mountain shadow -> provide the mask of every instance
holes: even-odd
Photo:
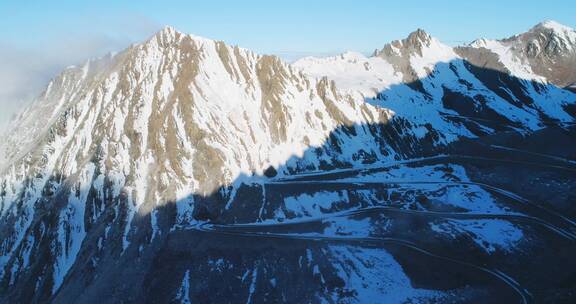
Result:
[[[114,197],[110,188],[101,200],[88,190],[83,216],[85,233],[81,246],[54,295],[53,265],[62,253],[54,252],[54,239],[73,237],[76,226],[59,235],[59,216],[71,191],[84,192],[66,181],[72,177],[50,177],[54,187],[48,185],[27,234],[37,241],[31,245],[18,247],[5,265],[0,290],[0,302],[105,303],[190,303],[285,302],[293,303],[400,302],[419,300],[426,302],[572,302],[576,296],[576,244],[564,238],[575,232],[576,209],[570,202],[576,201],[576,132],[572,126],[575,95],[554,86],[517,78],[498,71],[475,66],[466,61],[438,63],[427,78],[387,88],[365,102],[394,109],[396,117],[386,123],[343,125],[332,131],[321,146],[308,148],[301,156],[293,156],[280,166],[267,168],[263,174],[252,173],[240,175],[229,185],[224,185],[208,195],[191,194],[177,201],[162,202],[151,213],[137,213],[131,222],[127,220],[128,206],[127,192]],[[522,251],[499,249],[480,237],[482,231],[499,232],[490,225],[503,222],[515,224],[521,234]],[[461,222],[429,217],[433,213],[473,218],[480,227],[473,233],[453,234],[437,230],[446,225],[461,227]],[[493,199],[502,210],[524,215],[520,223],[506,214],[493,218],[494,210],[480,212],[452,201],[468,199],[488,205]],[[19,216],[4,218],[0,235],[9,236]],[[572,103],[544,106],[555,96],[570,96]],[[30,257],[27,268],[13,273],[25,255]],[[385,213],[375,206],[416,213]],[[337,222],[336,214],[343,214],[344,222]]]

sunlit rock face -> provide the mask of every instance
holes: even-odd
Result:
[[[328,58],[304,58],[291,65],[269,56],[166,28],[144,42],[118,53],[65,69],[15,121],[0,145],[0,302],[174,302],[181,303],[266,302],[357,303],[378,302],[436,302],[568,300],[575,295],[573,289],[554,287],[569,282],[575,236],[573,199],[576,146],[573,129],[576,95],[563,88],[574,82],[575,30],[547,21],[520,35],[500,41],[479,40],[466,47],[450,48],[422,30],[388,44],[369,57],[351,52]],[[536,253],[556,279],[524,260]],[[560,253],[549,248],[564,247]]]
[[[498,55],[496,59],[503,64],[500,71],[508,71],[519,77],[527,79],[544,79],[560,87],[566,87],[576,82],[576,71],[572,68],[576,63],[576,32],[571,28],[564,26],[553,21],[546,21],[535,26],[527,32],[502,40],[493,40],[481,39],[477,40],[467,47],[457,48],[463,52],[475,49],[472,53],[489,53]]]

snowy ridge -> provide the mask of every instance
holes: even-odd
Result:
[[[500,40],[478,39],[469,46],[478,49],[485,49],[497,55],[506,70],[519,78],[552,83],[563,87],[568,85],[576,80],[576,73],[570,67],[576,61],[576,30],[553,21],[546,21],[535,26],[526,32],[506,39]]]
[[[33,300],[61,299],[82,289],[79,273],[95,280],[103,269],[118,269],[118,261],[133,261],[149,266],[160,244],[179,227],[195,227],[222,214],[240,222],[245,200],[258,207],[254,212],[260,221],[286,219],[288,213],[304,216],[319,216],[328,208],[351,201],[346,193],[302,194],[288,196],[281,206],[268,215],[266,184],[272,176],[279,179],[303,173],[355,168],[424,156],[462,138],[470,138],[512,129],[527,135],[552,123],[558,124],[574,122],[567,108],[576,103],[576,94],[552,85],[551,75],[541,75],[534,58],[519,54],[519,42],[479,41],[465,50],[450,48],[420,29],[402,41],[394,41],[370,57],[351,52],[328,58],[305,58],[291,65],[274,56],[261,55],[222,42],[181,33],[168,26],[148,40],[120,52],[64,71],[11,126],[12,133],[0,146],[0,212],[2,241],[0,245],[0,279],[11,290],[32,290]],[[359,266],[366,259],[390,264],[392,274],[402,271],[392,258],[358,253],[343,247],[334,249],[329,255],[345,257]],[[574,36],[566,29],[550,22],[540,27],[563,33],[558,47],[546,50],[546,59],[564,58]],[[171,298],[188,304],[196,273],[188,270],[178,280],[178,289]],[[413,289],[403,275],[400,281],[388,281],[387,286],[401,289],[399,301],[414,295],[436,298],[434,291]],[[348,278],[359,291],[361,301],[372,289],[385,293],[380,287],[362,285],[361,281],[376,274],[347,273],[343,267],[340,276]],[[472,61],[479,51],[496,57],[493,71],[479,70]],[[258,296],[259,278],[268,275],[256,266],[251,272],[248,301]],[[516,242],[517,235],[511,229],[510,239],[498,246]],[[503,79],[508,82],[494,84],[490,79]]]
[[[367,57],[360,53],[352,52],[348,52],[337,56],[323,58],[307,57],[297,61],[292,65],[302,70],[313,77],[320,78],[325,76],[334,81],[339,89],[351,91],[358,90],[366,95],[370,95],[382,90],[394,84],[398,84],[402,82],[402,75],[395,71],[393,66],[381,59],[372,57]]]
[[[531,68],[524,59],[515,53],[513,46],[503,42],[496,40],[479,39],[470,44],[471,47],[476,48],[485,48],[498,55],[499,60],[510,72],[513,75],[523,79],[545,81],[545,78],[537,75],[533,72]]]
[[[57,292],[80,252],[88,227],[101,223],[118,226],[123,254],[131,248],[133,235],[141,231],[133,226],[136,216],[150,214],[149,223],[155,236],[159,233],[154,209],[169,202],[183,199],[192,193],[208,195],[215,190],[236,180],[242,175],[261,174],[267,167],[283,165],[292,157],[304,157],[300,162],[291,164],[295,168],[318,168],[321,162],[328,163],[336,161],[360,164],[359,152],[374,154],[381,159],[394,157],[394,150],[375,144],[373,132],[359,127],[355,132],[359,142],[373,143],[349,148],[336,155],[331,152],[302,155],[311,146],[321,146],[330,132],[342,125],[347,125],[385,122],[393,116],[390,112],[340,94],[326,81],[309,79],[275,57],[257,55],[244,49],[228,46],[220,42],[179,33],[172,28],[166,28],[144,43],[135,45],[104,62],[92,63],[69,69],[51,83],[39,100],[23,114],[13,128],[23,131],[7,139],[8,157],[0,182],[2,189],[0,208],[6,223],[17,222],[9,226],[0,250],[2,269],[18,263],[14,258],[38,243],[37,227],[33,225],[37,208],[44,204],[53,204],[56,211],[61,208],[57,231],[58,238],[53,240],[49,250],[56,262],[42,271],[52,273],[53,281],[42,281],[53,295]],[[182,206],[178,203],[179,219],[190,221],[190,205]],[[102,216],[108,212],[115,214],[110,224]],[[59,197],[69,198],[68,205],[61,206]],[[27,143],[24,149],[10,143]],[[29,176],[36,176],[32,183],[27,182]],[[381,153],[385,149],[389,149],[386,156]]]
[[[474,131],[445,119],[437,114],[444,113],[456,116],[462,115],[446,108],[443,103],[446,89],[476,99],[476,108],[487,106],[508,119],[516,122],[529,130],[535,130],[543,126],[538,112],[564,122],[570,122],[574,119],[563,110],[563,105],[572,103],[576,100],[574,95],[569,92],[549,85],[546,90],[540,90],[532,81],[542,84],[548,83],[545,77],[536,75],[529,66],[515,54],[512,47],[503,42],[487,40],[478,40],[470,46],[474,49],[490,49],[506,68],[505,72],[518,78],[518,84],[535,102],[530,105],[520,105],[516,102],[512,103],[500,93],[487,86],[484,80],[467,67],[468,60],[446,45],[419,29],[403,41],[395,41],[387,45],[373,56],[368,58],[358,54],[350,53],[327,58],[305,58],[293,64],[312,77],[327,77],[352,94],[356,92],[371,103],[392,110],[398,117],[404,117],[418,126],[415,130],[421,130],[423,136],[427,132],[424,126],[428,123],[445,135],[448,142],[454,140],[459,136],[474,137]],[[508,94],[517,101],[525,96],[517,97],[509,90]],[[410,82],[406,84],[406,79],[417,79]],[[484,131],[491,132],[488,126]]]
[[[570,50],[573,50],[574,46],[576,43],[576,30],[570,27],[561,24],[555,21],[550,20],[541,23],[537,25],[534,29],[541,28],[545,28],[551,30]]]

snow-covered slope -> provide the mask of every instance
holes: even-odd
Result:
[[[358,90],[367,95],[376,93],[382,90],[387,86],[402,83],[402,74],[396,71],[392,65],[387,62],[375,57],[367,57],[360,53],[352,52],[348,52],[337,56],[321,58],[311,57],[302,58],[292,65],[297,68],[301,69],[311,76],[318,78],[326,77],[335,81],[339,89],[343,90],[352,91]]]
[[[225,200],[234,193],[234,187],[226,188],[231,184],[240,182],[253,174],[260,175],[270,166],[280,168],[278,174],[346,165],[361,164],[369,159],[392,160],[401,152],[383,143],[378,130],[364,126],[386,124],[392,117],[392,113],[340,92],[327,80],[309,78],[274,56],[263,56],[219,42],[180,33],[171,28],[166,28],[146,42],[134,46],[114,56],[88,62],[84,66],[70,68],[52,82],[38,100],[23,113],[2,145],[6,155],[1,176],[0,213],[3,219],[0,265],[1,276],[13,284],[30,284],[23,271],[35,264],[34,269],[45,274],[36,287],[48,296],[57,292],[82,250],[101,242],[119,242],[121,248],[113,254],[120,254],[132,248],[134,233],[142,231],[134,223],[136,217],[147,216],[147,223],[138,223],[152,229],[152,240],[161,232],[155,209],[177,200],[177,223],[190,222],[195,203],[187,199],[193,195],[209,195],[220,189]],[[31,257],[40,252],[46,252],[44,259],[54,262],[44,263]],[[331,133],[338,138],[331,146],[323,145]]]
[[[499,61],[503,66],[503,71],[509,71],[515,76],[527,79],[545,80],[564,88],[576,81],[576,71],[572,68],[576,61],[576,30],[553,21],[546,21],[535,26],[527,32],[502,40],[478,39],[468,47],[478,51],[486,50],[498,56]]]
[[[441,130],[443,134],[453,135],[451,139],[461,136],[472,136],[493,131],[495,125],[483,123],[478,119],[491,120],[500,125],[503,119],[517,128],[536,131],[551,119],[563,122],[570,122],[574,119],[565,109],[576,100],[574,94],[556,86],[554,81],[534,73],[530,65],[523,63],[506,41],[478,40],[469,47],[452,48],[442,43],[422,30],[411,33],[408,38],[390,43],[370,57],[350,53],[328,58],[305,58],[293,64],[306,74],[316,77],[327,77],[335,81],[337,86],[359,94],[370,103],[392,110],[396,115],[420,126],[430,123],[434,129]],[[553,39],[560,39],[563,48],[558,57],[568,53],[576,46],[566,29],[564,35],[552,33]],[[466,121],[476,126],[469,124],[465,127],[446,117],[451,117],[460,122]],[[460,100],[452,102],[455,98]]]
[[[293,199],[288,207],[267,191],[266,185],[299,174],[358,169],[435,154],[458,140],[514,130],[526,135],[550,124],[560,125],[574,121],[567,108],[576,102],[576,95],[553,85],[546,75],[536,75],[536,69],[516,68],[517,62],[499,47],[506,42],[477,43],[467,48],[453,49],[419,29],[404,40],[392,42],[370,57],[352,52],[329,58],[305,58],[290,66],[274,56],[261,55],[217,41],[185,34],[167,27],[146,41],[113,55],[90,61],[79,67],[70,67],[50,83],[43,94],[19,116],[0,145],[3,157],[0,162],[0,301],[27,302],[65,302],[115,298],[117,288],[122,300],[133,301],[145,296],[141,287],[155,278],[150,273],[164,258],[201,239],[177,239],[182,229],[202,230],[202,221],[260,222],[285,220],[292,213],[304,218],[352,203],[354,199],[339,193],[337,204],[308,207],[306,199]],[[190,280],[203,272],[186,270],[184,279],[173,291],[181,294],[190,292]],[[572,41],[571,31],[562,29],[562,55]],[[487,57],[499,69],[487,69],[474,63]],[[333,253],[361,262],[362,258],[343,249]],[[300,190],[291,188],[284,195],[295,198],[308,197],[291,193]],[[326,258],[322,267],[338,267]],[[258,266],[249,271],[256,283]],[[244,280],[249,272],[234,274]],[[551,29],[554,38],[559,29]],[[324,197],[336,197],[333,192]]]

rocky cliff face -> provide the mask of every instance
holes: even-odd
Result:
[[[171,28],[166,28],[146,42],[132,47],[112,57],[91,61],[81,67],[70,68],[51,83],[43,94],[21,117],[3,146],[7,158],[2,179],[1,211],[4,218],[2,252],[2,275],[7,287],[29,284],[34,278],[39,298],[48,298],[59,289],[64,279],[90,241],[115,243],[120,247],[109,254],[121,255],[132,246],[138,248],[142,242],[132,242],[133,234],[142,229],[150,229],[147,238],[153,239],[162,231],[154,210],[165,204],[179,203],[171,225],[192,221],[194,202],[184,199],[193,194],[209,196],[224,186],[220,201],[225,201],[238,183],[253,174],[262,174],[266,168],[283,166],[292,156],[301,156],[307,148],[317,146],[317,150],[286,166],[279,174],[317,170],[361,163],[367,159],[394,159],[397,153],[380,141],[378,130],[353,126],[365,124],[384,124],[393,116],[390,112],[338,92],[329,80],[308,78],[274,56],[261,56],[240,48],[227,46],[223,43],[179,33]],[[333,148],[322,146],[329,134],[340,126],[347,126],[340,135],[353,141],[371,143],[354,147],[340,146],[337,138]],[[135,218],[144,213],[148,221],[139,229]],[[42,256],[41,262],[33,259]]]
[[[392,110],[397,118],[404,117],[411,122],[422,126],[428,123],[444,134],[452,134],[456,136],[473,136],[491,132],[495,125],[487,125],[486,119],[502,122],[527,130],[537,130],[549,121],[569,122],[573,120],[569,109],[575,100],[573,94],[561,88],[571,81],[560,75],[560,71],[546,63],[539,65],[548,67],[546,73],[538,74],[534,71],[544,71],[535,62],[536,58],[545,58],[550,62],[562,62],[566,58],[573,58],[575,44],[571,37],[576,33],[567,29],[548,29],[545,22],[524,34],[501,41],[478,40],[469,46],[452,48],[442,43],[421,30],[411,33],[408,38],[390,43],[369,57],[351,53],[329,58],[304,58],[294,64],[306,74],[318,77],[325,76],[335,81],[338,87],[359,93],[372,104]],[[529,63],[527,51],[519,45],[538,42],[530,40],[537,31],[542,32],[541,37],[559,46],[556,51],[544,51]],[[562,67],[572,67],[574,63],[562,63]]]
[[[503,72],[509,72],[519,77],[527,79],[544,79],[560,87],[567,87],[576,81],[576,73],[573,68],[576,61],[576,32],[572,29],[552,21],[546,21],[535,26],[527,32],[502,40],[494,40],[480,39],[475,41],[468,47],[457,48],[462,54],[467,54],[472,50],[472,54],[464,57],[473,62],[484,54],[494,54],[502,65],[499,70]]]
[[[528,137],[551,125],[565,129],[573,120],[576,95],[559,87],[574,82],[574,31],[542,23],[527,33],[499,42],[479,41],[467,47],[451,48],[419,29],[403,41],[392,42],[369,58],[352,52],[331,58],[307,58],[290,65],[273,56],[265,56],[220,42],[180,33],[169,26],[154,36],[115,55],[93,60],[80,67],[71,67],[50,83],[44,93],[17,119],[1,145],[3,158],[0,162],[0,300],[6,302],[119,302],[168,301],[235,302],[240,297],[252,300],[321,302],[360,301],[371,293],[386,296],[396,286],[404,291],[398,300],[416,298],[435,299],[449,296],[432,287],[414,288],[393,255],[381,255],[373,249],[299,244],[294,246],[267,240],[250,245],[215,238],[207,225],[268,224],[317,220],[329,214],[402,201],[424,206],[423,197],[439,196],[430,189],[399,191],[400,199],[391,200],[389,190],[359,185],[364,182],[429,176],[465,183],[470,179],[460,166],[437,164],[374,176],[361,170],[442,154],[459,142],[514,132]],[[457,190],[468,195],[462,210],[506,210],[483,188],[469,184],[477,190]],[[389,278],[388,288],[359,282],[376,277],[391,264],[397,273]],[[345,224],[335,219],[329,228],[353,236],[369,228]],[[355,177],[343,186],[327,182],[333,175],[352,173]],[[440,234],[463,227],[453,223],[434,230]],[[351,271],[369,263],[378,264],[354,275]],[[228,232],[240,238],[253,235],[254,231]],[[469,296],[465,289],[454,287],[454,296]],[[284,286],[274,293],[278,279]],[[289,288],[298,288],[299,292],[289,295]],[[503,297],[512,297],[505,291],[496,292]],[[510,227],[511,240],[518,234]],[[559,71],[556,65],[573,67]],[[216,273],[225,281],[214,280]]]

